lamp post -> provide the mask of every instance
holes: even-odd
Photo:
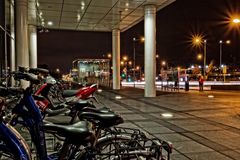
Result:
[[[133,67],[134,71],[133,69],[133,75],[134,87],[135,89],[135,78],[136,80],[135,73],[135,57],[136,57],[135,53],[136,55],[135,51],[136,53],[135,48],[135,43],[136,39],[134,36],[133,41]]]
[[[224,42],[221,40],[219,42],[219,54],[220,58],[219,65],[219,69],[222,65],[222,55],[223,49],[222,48],[223,44],[230,44],[231,42],[232,41],[228,40]]]
[[[207,48],[207,41],[205,38],[204,43],[204,63],[203,74],[205,80],[206,70],[206,62]]]
[[[135,42],[139,41],[144,42],[144,41],[145,40],[143,36],[142,38],[138,39],[134,37],[133,40],[133,75],[134,87],[135,89],[135,83],[136,77],[135,73],[136,65],[135,67],[136,63],[135,65],[136,57],[136,53]]]
[[[219,61],[220,59],[219,64],[219,68],[221,68],[222,62],[222,47],[223,41],[221,39],[219,42],[219,58],[220,56]]]

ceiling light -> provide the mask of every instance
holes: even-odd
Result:
[[[129,5],[128,1],[126,4],[125,2],[125,6],[128,7]]]
[[[125,11],[128,11],[128,8],[125,8]]]
[[[38,3],[40,2],[36,2],[36,5],[38,8],[40,4]]]
[[[39,14],[41,17],[43,13],[42,12],[41,10]]]
[[[81,3],[82,6],[85,6],[85,2],[83,0]]]
[[[79,13],[77,15],[77,21],[81,21],[80,20],[81,17]]]
[[[52,21],[48,21],[47,25],[48,24],[50,26],[54,25],[53,24],[53,22]]]

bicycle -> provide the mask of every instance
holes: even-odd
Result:
[[[31,86],[24,90],[23,96],[13,110],[13,114],[9,124],[5,123],[1,117],[0,130],[0,134],[1,142],[0,146],[1,152],[1,156],[5,155],[9,158],[16,159],[31,160],[31,153],[28,148],[26,143],[22,137],[11,125],[21,124],[29,130],[32,140],[35,145],[37,152],[37,157],[42,160],[47,160],[54,159],[50,157],[57,158],[52,155],[47,155],[45,136],[44,132],[43,123],[43,118],[41,113],[39,109],[36,105],[31,94]],[[60,130],[62,135],[66,138],[65,144],[74,145],[76,146],[91,142],[89,139],[94,139],[94,135],[88,123],[81,121],[73,125],[67,126],[61,126],[59,125],[55,127],[55,130]],[[32,82],[30,84],[37,84],[39,81],[30,75],[28,74],[18,73],[14,75],[16,79],[24,79]],[[58,156],[61,160],[61,157],[68,157],[67,153],[62,150]],[[76,141],[79,136],[82,140]],[[21,118],[21,120],[18,119]]]
[[[24,91],[23,97],[18,104],[13,110],[14,115],[12,116],[11,123],[12,125],[20,123],[27,127],[31,135],[32,140],[36,147],[38,157],[42,160],[49,159],[102,159],[104,155],[114,155],[121,159],[128,157],[127,159],[132,158],[136,158],[136,156],[146,157],[146,158],[159,156],[164,143],[161,142],[157,145],[146,146],[147,143],[154,140],[141,137],[140,131],[136,134],[129,132],[128,134],[126,131],[121,133],[119,128],[110,129],[100,137],[92,132],[92,127],[90,127],[88,122],[81,121],[73,125],[67,126],[52,124],[43,125],[42,116],[31,95],[31,84],[30,87]],[[2,121],[1,124],[9,132],[1,132],[0,136],[3,143],[0,146],[1,152],[14,158],[31,159],[31,154],[23,138],[7,124]],[[43,129],[63,137],[65,137],[63,145],[59,152],[51,155],[47,155],[45,138]],[[113,126],[117,123],[122,122],[113,114],[108,114],[96,113],[92,114],[85,112],[86,113],[81,115],[86,117],[87,119],[89,115],[93,124],[97,121],[101,123],[100,127],[107,128]],[[34,84],[39,82],[29,75],[21,73],[16,76],[19,79],[25,79],[30,81]],[[8,142],[8,139],[13,140],[19,143],[10,144],[12,141]],[[107,121],[111,121],[115,118],[115,123],[108,124]],[[111,150],[111,146],[116,147],[120,149]],[[18,147],[19,148],[13,153],[9,152]],[[22,121],[17,120],[21,116]],[[3,133],[10,133],[9,136]],[[116,144],[121,144],[120,147]],[[19,147],[20,146],[25,146],[27,147]],[[105,149],[110,147],[110,149]],[[151,153],[148,151],[150,149]],[[142,154],[147,153],[149,154]]]

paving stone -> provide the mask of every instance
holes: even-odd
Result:
[[[114,112],[121,114],[121,115],[124,114],[134,114],[134,112],[126,109],[123,110],[119,110]]]
[[[205,125],[207,124],[198,120],[186,120],[188,119],[184,120],[186,119],[182,120],[183,119],[179,120],[173,120],[167,121],[178,126],[192,126],[201,125]]]
[[[151,121],[146,121],[148,120],[141,122],[134,122],[135,124],[141,127],[149,128],[150,127],[159,127],[163,126],[158,123]]]
[[[160,127],[154,126],[156,127],[144,127],[144,129],[148,132],[152,134],[165,133],[173,133],[175,132],[165,127]]]
[[[186,157],[187,155],[190,159],[191,157],[191,160],[231,160],[233,159],[222,154],[215,152],[205,152],[203,153],[198,153],[194,154],[196,153],[186,154]]]
[[[223,153],[232,158],[232,159],[239,160],[240,160],[240,155],[239,150],[227,150],[229,151],[225,151],[221,152]]]
[[[126,122],[117,126],[121,127],[132,128],[139,129],[139,127],[134,124],[129,122]]]
[[[175,148],[182,153],[195,153],[206,152],[213,151],[213,150],[205,146],[194,141],[185,141],[181,142],[175,142],[174,144],[174,148]]]
[[[124,118],[122,119],[127,120],[145,120],[146,118],[139,114],[125,114],[121,116]]]
[[[240,149],[240,137],[236,138],[230,138],[232,137],[225,138],[221,138],[217,137],[213,139],[212,140],[217,143],[227,147],[229,149],[235,150],[236,149]]]
[[[214,131],[208,130],[210,131],[195,132],[195,133],[200,135],[209,139],[222,138],[230,138],[234,139],[235,138],[240,137],[240,135],[226,130],[218,130]]]
[[[201,131],[211,131],[222,130],[222,128],[209,124],[204,124],[206,125],[190,125],[180,126],[183,128],[187,130],[192,132]]]
[[[160,139],[171,142],[172,142],[174,147],[175,144],[173,143],[178,142],[186,141],[190,141],[192,140],[188,138],[177,133],[166,133],[168,134],[164,133],[166,134],[155,134],[153,135]]]
[[[175,149],[171,159],[183,160],[188,159],[204,159],[208,160],[229,159],[239,159],[240,149],[240,133],[240,105],[239,92],[221,92],[207,91],[200,93],[197,91],[191,91],[184,93],[171,93],[163,92],[154,98],[147,98],[143,96],[144,94],[143,90],[129,88],[126,90],[124,89],[117,92],[117,94],[123,94],[125,98],[118,100],[116,104],[114,100],[106,99],[108,105],[112,105],[113,110],[121,112],[127,123],[126,126],[142,128],[157,137],[172,142]],[[163,113],[173,113],[173,118],[164,118],[160,115]],[[105,93],[108,97],[107,98],[111,97],[114,99],[116,94]],[[211,99],[207,97],[210,93],[216,97]]]
[[[185,156],[181,154],[175,154],[171,156],[171,160],[191,160]]]

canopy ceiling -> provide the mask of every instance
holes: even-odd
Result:
[[[119,27],[121,31],[124,31],[131,27],[143,19],[144,15],[144,5],[149,4],[155,4],[158,11],[176,0],[50,0],[39,0],[37,1],[33,0],[29,0],[29,6],[28,4],[29,12],[29,23],[35,24],[39,26],[44,26],[45,28],[62,29],[76,30],[89,31],[111,31],[115,27]],[[33,12],[37,12],[37,20],[35,21],[32,17]]]

